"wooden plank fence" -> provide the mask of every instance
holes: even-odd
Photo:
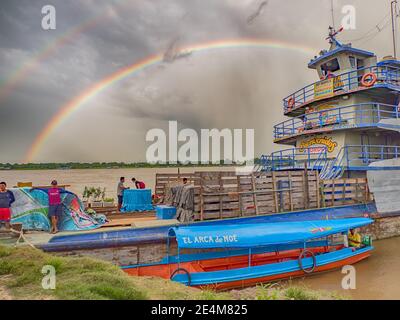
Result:
[[[323,206],[328,207],[351,204],[364,203],[372,201],[372,195],[371,195],[368,187],[368,183],[366,178],[341,178],[343,179],[325,180],[321,181],[321,190],[322,202]]]
[[[167,185],[178,183],[182,183],[182,178],[186,178],[188,179],[188,183],[193,184],[195,179],[196,179],[196,174],[194,173],[188,173],[164,174],[156,173],[155,193],[157,196],[164,197],[165,193],[165,189]]]
[[[250,174],[238,175],[234,172],[199,172],[183,174],[156,174],[156,194],[164,197],[166,187],[181,182],[183,177],[187,178],[189,182],[195,185],[195,220],[201,220],[220,219],[261,215],[325,207],[329,207],[348,204],[363,203],[371,201],[371,196],[369,192],[366,178],[327,180],[320,180],[317,171],[298,171],[255,172]]]
[[[318,208],[320,205],[319,196],[318,175],[314,172],[297,171],[287,172],[254,173],[245,175],[238,175],[234,172],[199,172],[195,174],[199,177],[195,181],[196,190],[195,205],[196,216],[199,220],[218,219],[259,215],[312,208]]]

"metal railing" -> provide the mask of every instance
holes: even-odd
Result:
[[[312,130],[320,129],[328,127],[331,129],[338,128],[360,127],[373,126],[383,119],[398,119],[400,114],[397,106],[393,105],[372,102],[370,103],[362,103],[341,107],[334,108],[306,114],[285,121],[274,126],[274,139],[280,139],[303,133]]]
[[[387,85],[394,86],[400,88],[400,68],[389,66],[376,66],[362,68],[334,76],[334,94],[349,92],[347,91],[355,90],[362,87],[361,80],[364,74],[373,73],[377,76],[377,80],[373,87]],[[284,112],[287,113],[289,109],[289,100],[293,98],[293,103],[292,110],[300,106],[315,99],[314,90],[315,85],[322,82],[323,80],[311,84],[295,92],[284,99],[283,98]]]
[[[350,168],[353,167],[360,167],[367,166],[374,162],[379,161],[391,159],[396,159],[400,158],[400,146],[373,145],[350,145],[344,147],[344,156],[346,167]]]
[[[400,159],[400,146],[372,145],[349,145],[341,148],[341,149],[336,158],[326,163],[320,173],[320,179],[333,179],[340,178],[345,170],[345,169],[352,170],[364,170],[373,162],[392,159]]]
[[[308,168],[308,169],[315,170],[321,168],[326,161],[327,157],[327,147],[312,147],[308,148],[293,148],[274,152],[269,156],[262,156],[261,159],[263,170],[264,171],[292,170]]]
[[[311,170],[320,170],[320,176],[324,179],[332,179],[339,178],[346,169],[355,170],[364,170],[372,163],[377,161],[400,158],[400,146],[374,145],[348,145],[341,148],[339,152],[335,158],[328,158],[327,147],[315,147],[300,149],[302,148],[293,148],[274,152],[269,156],[265,156],[261,157],[262,167],[262,171],[296,170],[307,168]]]

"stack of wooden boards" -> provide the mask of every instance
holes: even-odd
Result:
[[[320,180],[317,171],[301,170],[295,171],[257,172],[239,175],[235,172],[220,171],[206,172],[197,172],[190,174],[156,174],[156,194],[160,197],[164,197],[168,192],[168,187],[181,183],[184,177],[195,186],[195,220],[201,220],[218,219],[259,215],[334,206],[369,202],[371,198],[365,178],[351,179]]]

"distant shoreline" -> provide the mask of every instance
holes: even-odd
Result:
[[[172,164],[158,164],[136,163],[129,164],[123,163],[42,163],[40,164],[0,164],[0,171],[6,171],[19,170],[23,171],[30,170],[59,170],[100,169],[134,169],[157,168],[182,168],[205,167],[232,167],[243,166],[238,164]]]

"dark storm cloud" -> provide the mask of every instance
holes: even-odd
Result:
[[[198,130],[202,128],[247,127],[256,129],[257,153],[270,151],[272,123],[281,119],[281,98],[315,79],[315,74],[304,69],[309,58],[300,52],[264,50],[199,54],[187,52],[184,60],[176,47],[221,39],[246,38],[278,39],[289,43],[312,46],[321,49],[326,47],[325,36],[330,17],[330,1],[312,0],[291,1],[269,0],[266,7],[261,0],[162,0],[143,1],[117,0],[85,0],[75,1],[53,0],[2,0],[0,8],[0,85],[26,61],[40,54],[44,48],[75,28],[87,25],[91,26],[64,42],[27,74],[6,99],[0,100],[0,136],[0,150],[8,150],[0,154],[0,162],[21,160],[29,145],[51,117],[67,102],[103,78],[152,54],[172,52],[168,61],[111,86],[79,112],[78,116],[54,134],[58,140],[49,140],[39,160],[113,160],[124,159],[143,160],[145,150],[140,150],[147,129],[170,120],[178,120],[180,125]],[[338,1],[337,10],[339,16],[341,5],[354,3],[359,10],[357,19],[360,30],[348,33],[350,39],[370,29],[371,20],[380,20],[388,8],[372,0]],[[115,145],[115,137],[109,132],[118,129],[120,145],[132,142],[138,147],[130,155],[114,146],[113,153],[105,153],[100,149],[78,146],[73,142],[78,139],[86,146],[96,139],[105,144]],[[53,4],[57,11],[57,29],[53,31],[41,30],[41,6]],[[383,37],[377,37],[374,47],[386,54],[389,41]],[[248,23],[248,18],[256,15],[254,23]]]

